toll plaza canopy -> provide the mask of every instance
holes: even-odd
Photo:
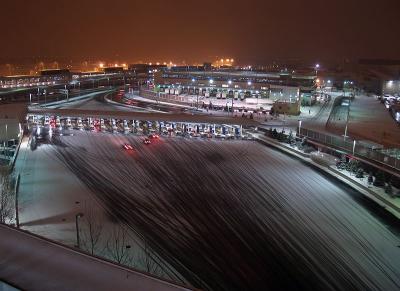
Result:
[[[77,109],[55,109],[47,108],[29,107],[28,114],[37,115],[48,115],[64,117],[101,118],[109,118],[133,120],[161,121],[178,122],[206,123],[213,124],[229,124],[233,125],[256,126],[260,124],[258,122],[251,119],[237,117],[219,116],[209,115],[173,113],[158,113],[136,112],[110,111],[87,110]]]

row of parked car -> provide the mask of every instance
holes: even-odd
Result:
[[[385,106],[389,111],[389,112],[395,120],[396,122],[400,123],[400,94],[396,94],[392,95],[388,94],[385,94],[381,96],[378,96],[378,98]]]

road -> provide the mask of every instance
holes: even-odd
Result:
[[[81,132],[73,136],[65,136],[56,141],[54,146],[58,156],[80,181],[90,189],[107,212],[124,222],[160,256],[178,271],[194,286],[214,290],[258,290],[263,289],[284,290],[398,290],[400,286],[400,254],[399,225],[375,215],[369,204],[357,193],[341,185],[288,156],[254,142],[244,141],[226,141],[166,138],[145,147],[139,137]],[[122,143],[131,143],[136,150],[131,152],[122,150]]]

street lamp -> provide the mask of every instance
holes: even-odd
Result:
[[[320,65],[318,64],[315,65],[316,77],[318,74],[318,70],[320,67]]]
[[[302,120],[299,120],[299,138],[301,134],[301,130]]]
[[[344,141],[346,140],[347,136],[348,129],[349,117],[350,107],[351,103],[351,99],[349,99],[348,110],[347,114],[346,123],[344,135]]]
[[[80,248],[80,241],[79,230],[79,226],[78,219],[82,217],[83,217],[83,213],[78,213],[78,215],[77,213],[75,217],[76,219],[76,228],[77,244],[77,248]]]

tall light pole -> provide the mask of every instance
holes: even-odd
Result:
[[[7,149],[5,149],[6,157],[7,159],[8,157],[8,151],[9,153],[8,148],[8,124],[5,125],[6,133],[6,143]]]
[[[315,66],[316,78],[318,75],[318,69],[320,68],[320,64],[317,63]]]
[[[77,213],[75,217],[76,219],[76,232],[77,244],[77,248],[80,248],[80,242],[79,227],[79,221],[78,223],[79,218],[83,217],[83,214],[82,213],[78,213],[78,215]]]
[[[348,127],[349,119],[349,115],[351,103],[351,99],[349,99],[348,109],[346,121],[344,136],[344,141],[345,141],[347,137]]]
[[[299,138],[301,134],[301,130],[302,120],[299,120]]]

